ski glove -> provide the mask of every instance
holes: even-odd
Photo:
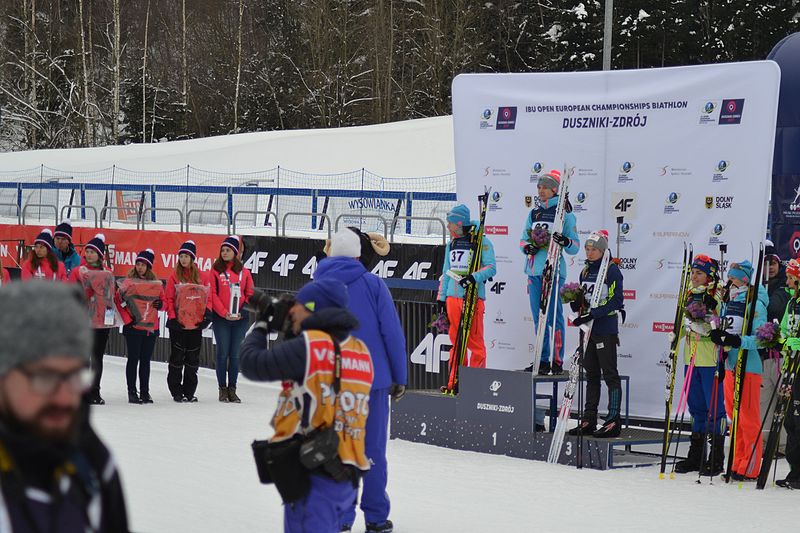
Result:
[[[406,386],[398,384],[392,384],[390,390],[390,395],[395,401],[399,401],[404,395],[406,391]]]
[[[166,323],[166,327],[171,330],[176,329],[182,329],[181,325],[180,324],[176,318],[169,318]]]
[[[591,314],[587,313],[577,317],[572,321],[574,326],[580,326],[589,322],[593,319],[592,318]]]
[[[446,305],[446,301],[438,300],[436,303],[436,309],[438,314],[445,314],[445,316],[447,312]]]
[[[556,232],[552,234],[552,240],[562,247],[566,247],[571,244],[571,240],[560,232]]]
[[[466,289],[470,286],[476,283],[476,281],[473,275],[469,274],[461,279],[459,282],[459,284],[462,288]]]
[[[712,329],[709,333],[710,340],[715,344],[719,346],[737,348],[741,347],[741,337],[738,335],[730,333],[720,329]]]
[[[532,244],[526,244],[524,248],[524,253],[532,256],[536,254],[538,250],[538,248]]]
[[[703,303],[707,308],[709,313],[713,312],[717,307],[719,303],[711,294],[705,293],[703,296]]]
[[[784,347],[784,351],[796,351],[800,350],[800,337],[791,337],[786,339],[785,338]]]
[[[579,293],[575,300],[574,300],[569,303],[570,307],[573,312],[577,312],[579,313],[586,303],[586,300],[582,293]]]
[[[153,301],[153,307],[157,310],[158,310],[162,309],[163,305],[163,301],[161,299],[157,299]]]

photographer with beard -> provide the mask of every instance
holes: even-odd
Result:
[[[78,291],[71,285],[33,280],[27,283],[12,283],[0,289],[0,438],[0,532],[127,532],[128,527],[120,479],[110,452],[98,438],[88,421],[88,405],[80,398],[93,384],[93,373],[89,366],[92,338],[89,317]]]
[[[284,530],[289,533],[311,531],[323,533],[339,532],[345,512],[355,499],[360,476],[369,468],[364,439],[369,397],[374,373],[371,358],[365,343],[349,334],[359,323],[347,309],[348,300],[346,287],[336,280],[317,280],[304,285],[293,300],[285,296],[276,301],[256,292],[249,303],[258,313],[257,321],[241,346],[241,373],[249,379],[260,381],[284,381],[272,423],[275,432],[268,442],[256,442],[253,446],[260,478],[263,483],[274,483],[284,502]],[[267,334],[276,331],[284,332],[286,339],[267,349]]]

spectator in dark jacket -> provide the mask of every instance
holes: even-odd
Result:
[[[362,239],[359,231],[347,228],[336,233],[331,239],[329,257],[320,262],[314,274],[316,280],[334,279],[346,284],[349,297],[348,309],[355,315],[361,325],[352,333],[365,342],[370,351],[375,369],[375,375],[370,397],[370,408],[366,430],[366,452],[373,465],[365,477],[360,506],[364,514],[367,532],[389,532],[393,526],[389,519],[390,501],[386,491],[387,479],[386,447],[388,434],[389,402],[390,395],[398,399],[404,394],[407,381],[407,357],[404,333],[391,295],[383,280],[368,271],[358,258],[371,258],[375,251],[369,239]],[[355,522],[355,500],[350,510],[345,515],[345,532]],[[388,248],[381,248],[380,256],[388,253]]]
[[[771,322],[776,320],[780,323],[784,315],[789,299],[789,294],[786,289],[787,285],[786,269],[781,260],[773,243],[765,240],[764,267],[766,275],[769,303],[767,309],[767,319]],[[759,353],[762,359],[762,381],[760,398],[761,412],[767,420],[771,420],[774,412],[773,392],[778,385],[781,369],[781,351],[773,349],[760,349]],[[779,452],[783,453],[785,449],[786,433],[782,427],[779,442]],[[765,427],[762,432],[762,439],[765,446],[769,431],[769,427]]]
[[[109,451],[98,438],[88,422],[88,405],[81,402],[81,395],[92,386],[92,372],[88,367],[92,341],[89,317],[75,286],[47,282],[11,283],[0,290],[0,391],[0,531],[5,533],[41,531],[70,533],[79,531],[128,532],[124,500],[118,473]]]

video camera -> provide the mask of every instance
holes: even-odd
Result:
[[[257,317],[256,321],[263,321],[267,323],[268,332],[285,332],[289,328],[291,323],[287,319],[289,310],[295,303],[294,297],[290,294],[283,294],[278,297],[271,296],[262,291],[255,289],[253,294],[248,301],[247,306],[250,311],[255,313]]]

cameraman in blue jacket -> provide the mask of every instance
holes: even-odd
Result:
[[[366,424],[366,454],[373,464],[363,479],[363,488],[360,506],[364,514],[367,533],[392,533],[394,524],[389,519],[390,501],[386,491],[387,479],[386,447],[388,435],[389,397],[399,400],[404,393],[407,382],[407,357],[405,337],[392,297],[385,283],[376,275],[368,271],[367,267],[377,252],[381,255],[388,253],[388,245],[380,235],[365,234],[354,228],[345,228],[334,234],[330,243],[329,257],[320,262],[314,274],[315,280],[334,279],[346,284],[349,297],[348,310],[358,318],[360,326],[351,333],[365,342],[372,357],[374,369],[374,379],[369,402],[369,414]],[[342,531],[349,531],[355,520],[355,500],[350,511],[345,513]]]

